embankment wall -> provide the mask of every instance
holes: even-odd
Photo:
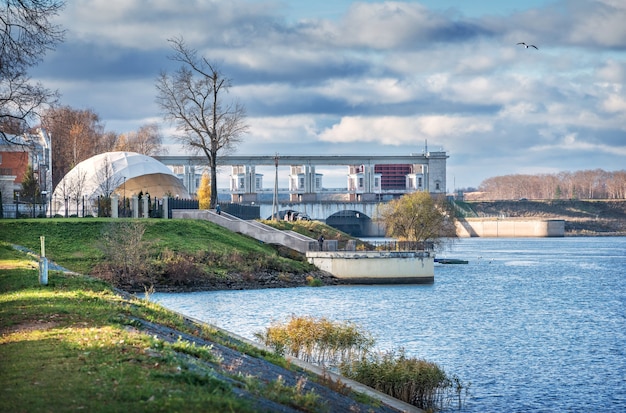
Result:
[[[457,221],[457,235],[460,237],[563,237],[565,234],[565,221],[560,219],[523,219],[501,218],[467,218]]]

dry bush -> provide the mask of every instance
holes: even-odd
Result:
[[[93,271],[95,275],[108,281],[117,286],[136,286],[150,283],[151,266],[149,262],[149,243],[143,240],[145,224],[135,221],[112,222],[103,229],[99,246],[105,258],[105,262],[97,266]]]

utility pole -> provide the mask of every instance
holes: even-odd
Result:
[[[274,158],[275,168],[275,175],[274,190],[273,199],[272,216],[272,220],[277,221],[278,219],[278,167],[279,157],[278,153],[276,153]]]

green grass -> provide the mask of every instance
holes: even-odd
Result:
[[[40,253],[40,236],[45,236],[47,257],[61,265],[76,272],[88,273],[105,258],[99,247],[102,232],[110,225],[130,220],[114,220],[102,218],[84,219],[54,219],[0,220],[0,240],[23,246]],[[150,243],[151,255],[155,257],[162,251],[167,250],[192,254],[209,248],[213,251],[224,253],[238,251],[242,253],[257,252],[261,254],[276,255],[276,251],[272,246],[261,243],[251,238],[232,232],[207,221],[197,220],[138,220],[146,226],[144,239]]]
[[[28,412],[43,411],[63,412],[80,410],[92,412],[127,411],[252,411],[248,403],[234,394],[230,384],[213,376],[210,371],[199,371],[189,368],[181,354],[189,354],[209,362],[213,361],[207,349],[183,343],[168,344],[132,328],[134,318],[156,320],[183,331],[187,328],[180,317],[154,304],[141,300],[127,300],[116,294],[105,283],[82,276],[52,272],[48,286],[39,286],[37,270],[25,269],[33,261],[11,250],[6,243],[0,243],[0,385],[3,395],[0,399],[0,411]],[[23,268],[8,269],[12,262]]]

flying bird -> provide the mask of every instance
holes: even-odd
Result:
[[[529,45],[523,42],[519,42],[518,44],[517,42],[517,45],[521,45],[525,46],[526,50],[527,49],[530,47],[532,47],[538,50],[538,48],[534,45]]]

